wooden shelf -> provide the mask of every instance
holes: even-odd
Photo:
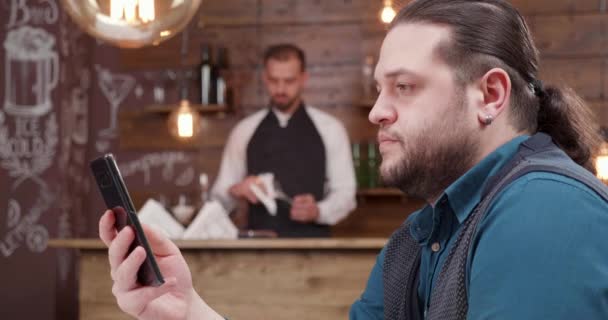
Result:
[[[191,107],[199,112],[204,114],[208,113],[212,114],[219,113],[227,113],[229,109],[226,105],[208,105],[194,104],[190,104]],[[177,108],[179,104],[175,104],[157,105],[150,105],[142,108],[142,113],[169,113]]]
[[[403,192],[397,189],[393,188],[367,188],[365,189],[361,189],[357,190],[357,195],[360,196],[404,196]]]
[[[226,138],[240,119],[235,113],[223,112],[225,108],[195,105],[196,109],[200,111],[203,119],[200,133],[197,137],[187,140],[179,140],[170,134],[167,124],[167,120],[171,111],[178,107],[167,105],[154,105],[136,110],[130,110],[120,111],[118,115],[119,131],[119,145],[122,150],[156,150],[160,149],[181,150],[199,150],[205,147],[223,147],[226,142]]]

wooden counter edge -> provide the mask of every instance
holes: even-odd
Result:
[[[276,249],[299,250],[318,249],[327,250],[337,249],[360,250],[381,249],[387,242],[387,238],[343,238],[311,239],[304,238],[302,239],[249,239],[227,240],[175,240],[176,245],[183,250],[210,249],[238,250],[249,249]],[[71,239],[50,239],[48,243],[49,247],[56,248],[65,248],[89,250],[107,249],[100,239],[86,238],[73,238]]]

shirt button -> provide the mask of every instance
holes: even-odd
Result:
[[[437,252],[439,251],[441,247],[439,243],[437,242],[436,242],[431,245],[431,249],[433,252]]]

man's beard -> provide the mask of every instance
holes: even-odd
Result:
[[[474,134],[473,130],[457,124],[462,123],[465,107],[464,97],[460,96],[455,99],[457,105],[447,111],[447,115],[442,115],[439,119],[428,125],[416,135],[408,137],[398,136],[402,151],[401,157],[389,168],[379,170],[384,185],[401,189],[406,195],[431,201],[437,197],[449,186],[473,166],[479,143]]]
[[[299,97],[299,95],[297,95],[285,103],[277,103],[275,99],[271,97],[271,106],[281,111],[285,111],[291,108],[295,102]]]

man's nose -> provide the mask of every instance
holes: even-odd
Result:
[[[287,87],[285,83],[280,82],[277,86],[277,93],[281,94],[285,94],[286,90]]]
[[[396,111],[392,104],[384,95],[380,94],[376,100],[376,101],[368,116],[369,121],[374,124],[379,125],[384,125],[392,123],[396,121],[397,115]]]

